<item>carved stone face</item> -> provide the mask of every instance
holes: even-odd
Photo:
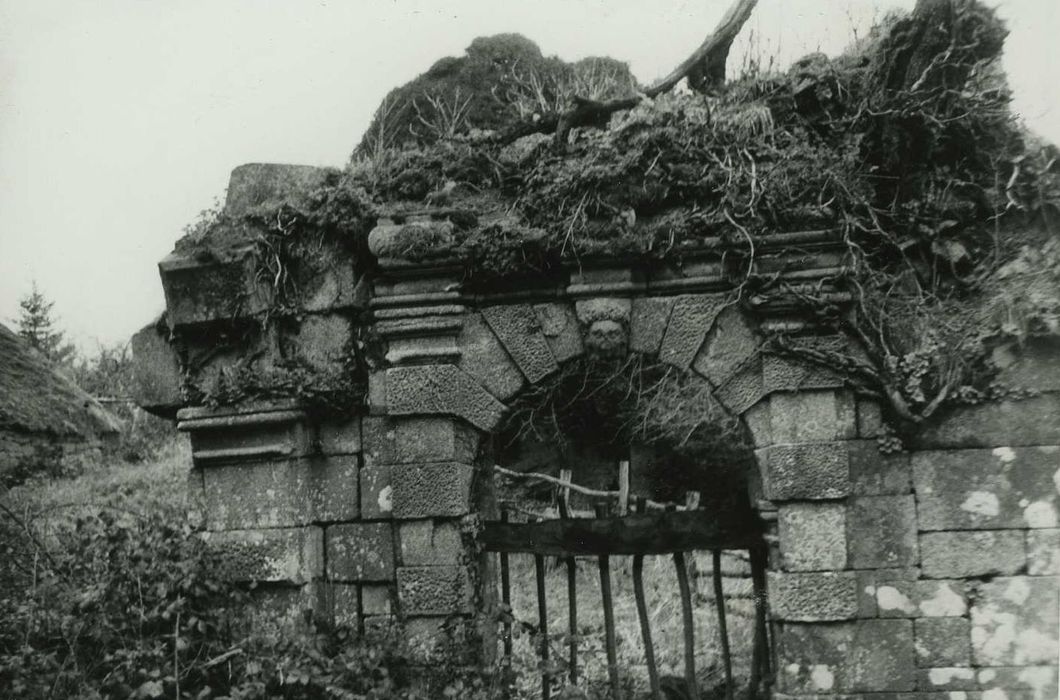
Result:
[[[625,325],[618,321],[607,319],[596,320],[591,324],[584,338],[585,345],[589,351],[602,355],[615,355],[625,353],[628,340],[628,335]]]

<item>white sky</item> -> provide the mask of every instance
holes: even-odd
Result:
[[[230,169],[245,162],[282,162],[343,166],[385,92],[424,71],[441,55],[459,55],[475,36],[511,31],[524,33],[548,53],[572,60],[588,55],[608,55],[628,62],[642,83],[662,76],[686,56],[714,25],[731,0],[444,0],[324,1],[294,0],[0,0],[0,321],[10,325],[33,279],[54,302],[61,326],[88,351],[102,343],[122,342],[164,307],[156,266],[195,215],[223,193]],[[915,0],[761,0],[729,63],[737,66],[746,47],[765,55],[777,55],[782,65],[814,49],[834,55],[888,7],[911,7]],[[999,11],[1010,23],[1006,62],[1019,110],[1032,128],[1060,143],[1060,41],[1060,0],[998,0]]]

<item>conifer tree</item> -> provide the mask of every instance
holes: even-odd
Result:
[[[20,317],[18,321],[18,334],[47,359],[56,364],[63,364],[71,361],[75,352],[74,346],[66,341],[64,333],[56,328],[52,312],[54,302],[49,301],[40,291],[34,281],[31,293],[20,299]]]

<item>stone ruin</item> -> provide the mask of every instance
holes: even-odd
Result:
[[[368,250],[332,250],[319,267],[301,276],[301,310],[262,330],[261,314],[271,307],[275,286],[256,272],[253,233],[212,246],[181,247],[160,263],[167,314],[133,339],[144,408],[174,417],[193,445],[188,481],[204,536],[235,582],[256,582],[261,614],[297,626],[307,613],[361,630],[398,620],[427,667],[444,659],[457,624],[467,663],[489,660],[495,575],[476,546],[477,521],[493,514],[491,439],[516,396],[588,352],[639,353],[702,377],[752,435],[756,467],[747,477],[749,496],[769,542],[768,599],[777,696],[958,698],[953,692],[991,691],[990,697],[1056,697],[1060,486],[1060,367],[1056,345],[1031,345],[1007,360],[1006,378],[1041,391],[1031,398],[955,408],[921,432],[908,450],[884,454],[876,443],[883,430],[879,405],[855,395],[835,374],[757,351],[760,334],[772,327],[812,324],[783,306],[763,305],[752,310],[723,304],[727,281],[718,252],[708,250],[677,265],[616,258],[569,265],[558,285],[524,281],[485,293],[462,290],[459,267],[444,260],[411,261],[387,255],[402,225],[438,226],[446,213],[428,208],[393,219],[380,218],[367,238]],[[830,231],[764,235],[756,264],[807,283],[825,282],[843,262],[844,249]],[[363,397],[319,412],[294,378],[288,392],[237,390],[237,378],[250,358],[258,375],[297,362],[326,376],[364,378]],[[323,169],[250,164],[234,170],[224,211],[232,216],[294,198],[303,184],[325,177]],[[211,383],[226,402],[204,401],[188,388]],[[371,345],[365,366],[351,366],[350,347]]]

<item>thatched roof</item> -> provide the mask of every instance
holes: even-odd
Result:
[[[12,429],[21,432],[50,434],[56,436],[90,438],[114,432],[118,429],[117,421],[98,402],[53,368],[21,338],[9,329],[0,324],[0,430]]]

